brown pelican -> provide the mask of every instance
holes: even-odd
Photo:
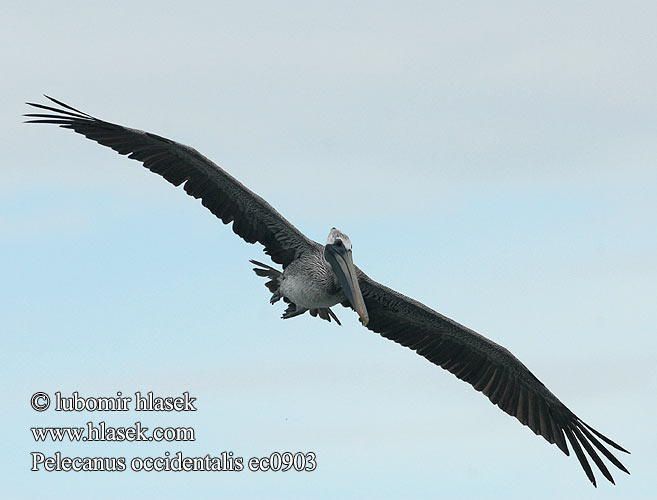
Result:
[[[587,454],[610,482],[615,483],[599,452],[623,472],[630,473],[604,444],[627,453],[625,449],[591,427],[574,414],[532,374],[527,367],[503,347],[414,300],[384,286],[371,279],[353,264],[351,242],[344,233],[332,227],[324,246],[306,237],[263,199],[244,186],[221,168],[192,148],[157,135],[103,121],[47,96],[46,97],[61,108],[32,103],[26,103],[49,113],[26,114],[29,123],[51,123],[70,129],[135,160],[176,186],[183,184],[186,192],[197,199],[225,224],[232,222],[232,230],[249,243],[259,242],[274,262],[283,266],[283,272],[254,260],[256,275],[270,278],[266,285],[272,293],[271,304],[282,298],[289,305],[282,318],[290,318],[307,312],[326,320],[339,322],[331,307],[337,304],[354,308],[364,327],[413,350],[433,363],[449,371],[487,396],[491,402],[569,455],[568,441],[589,479],[595,487],[596,481]]]

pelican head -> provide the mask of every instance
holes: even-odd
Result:
[[[359,315],[362,325],[367,326],[369,319],[367,311],[359,285],[356,271],[353,263],[352,254],[352,245],[348,236],[336,228],[332,228],[328,236],[327,242],[325,246],[324,255],[338,279],[346,295],[349,302]]]

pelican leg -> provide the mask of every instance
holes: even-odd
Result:
[[[295,317],[300,315],[304,313],[309,310],[306,308],[300,307],[293,303],[289,303],[288,307],[282,316],[282,319],[287,319]]]
[[[278,301],[283,297],[277,289],[275,293],[274,292],[270,300],[270,302],[272,305]]]

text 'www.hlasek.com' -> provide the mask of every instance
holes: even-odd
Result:
[[[183,472],[196,471],[240,471],[244,470],[265,472],[312,471],[317,468],[315,452],[275,451],[265,455],[246,458],[237,455],[232,451],[222,451],[218,453],[208,453],[202,456],[188,456],[181,451],[169,452],[156,456],[70,456],[59,451],[48,454],[34,450],[31,454],[31,470],[52,472],[121,471],[130,470],[138,472],[161,471]],[[82,397],[76,390],[69,397],[55,391],[53,400],[46,392],[35,392],[31,398],[31,407],[38,412],[50,411],[63,412],[135,412],[140,416],[145,414],[151,417],[154,412],[196,412],[196,397],[191,397],[187,391],[177,397],[163,397],[148,393],[135,392],[133,396],[125,396],[120,392],[110,397]],[[114,426],[103,420],[89,421],[82,426],[72,427],[29,427],[35,443],[94,443],[111,442],[178,443],[196,441],[195,428],[185,426],[149,427],[139,420],[128,426]]]

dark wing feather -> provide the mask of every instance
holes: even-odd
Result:
[[[527,367],[505,348],[427,307],[372,280],[359,270],[359,283],[369,316],[367,328],[413,350],[433,363],[447,370],[485,394],[493,403],[531,429],[534,433],[543,437],[550,443],[555,444],[568,456],[569,452],[566,442],[567,438],[588,478],[596,486],[596,481],[584,450],[607,479],[613,483],[613,478],[594,448],[596,448],[619,469],[630,474],[620,462],[595,436],[615,449],[628,453],[625,449],[593,429],[581,420],[571,411],[532,374]]]
[[[168,139],[146,132],[129,128],[100,120],[47,96],[49,100],[63,108],[57,108],[40,104],[26,103],[49,113],[26,114],[29,123],[48,123],[71,129],[86,137],[140,162],[151,171],[160,175],[176,186],[184,183],[184,190],[190,195],[201,200],[202,204],[225,223],[233,222],[233,231],[249,243],[261,242],[273,261],[286,266],[305,252],[315,248],[319,244],[307,238],[263,199],[248,189],[218,166],[192,148]]]

